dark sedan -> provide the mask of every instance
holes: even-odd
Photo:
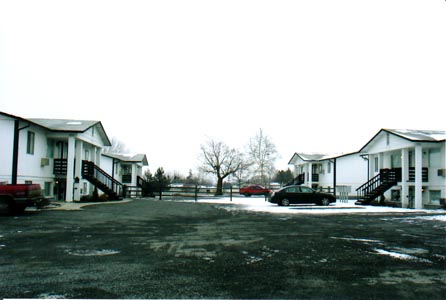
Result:
[[[277,204],[281,206],[287,206],[291,204],[313,203],[317,205],[321,205],[326,206],[331,203],[336,202],[336,198],[331,194],[317,192],[309,187],[293,185],[294,186],[287,186],[279,190],[271,195],[269,202]]]

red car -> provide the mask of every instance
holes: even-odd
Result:
[[[270,194],[271,192],[271,190],[260,185],[252,185],[248,186],[245,186],[241,188],[240,189],[240,194],[245,196],[248,197],[252,195],[263,195],[265,196]]]

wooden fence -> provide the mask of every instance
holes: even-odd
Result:
[[[216,193],[216,187],[189,186],[183,186],[181,187],[168,187],[160,191],[154,193],[154,196],[159,198],[160,200],[164,198],[165,199],[192,198],[196,201],[200,198],[205,198],[214,197]],[[233,196],[239,196],[239,188],[229,187],[231,188],[223,188],[223,196],[230,197],[232,201]]]

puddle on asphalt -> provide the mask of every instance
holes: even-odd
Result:
[[[104,249],[100,249],[102,250],[66,250],[65,252],[70,255],[79,256],[101,256],[114,255],[120,253],[120,251],[114,250]]]

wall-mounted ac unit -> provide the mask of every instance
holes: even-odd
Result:
[[[446,169],[438,169],[437,172],[438,176],[446,177]]]
[[[42,168],[44,166],[49,166],[49,162],[50,162],[49,158],[41,158],[41,164]]]

